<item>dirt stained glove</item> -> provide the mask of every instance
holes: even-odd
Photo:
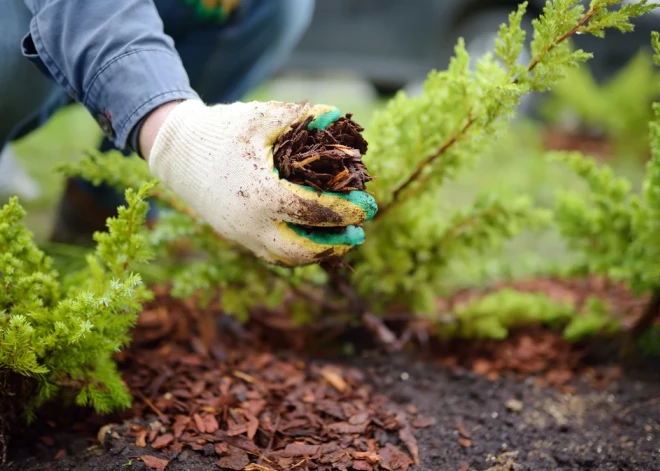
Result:
[[[159,130],[149,158],[151,172],[209,223],[220,235],[242,245],[266,261],[287,266],[309,264],[333,255],[341,255],[364,241],[364,231],[358,225],[373,217],[377,210],[375,200],[365,192],[355,191],[345,194],[320,192],[280,178],[274,166],[272,148],[278,137],[294,124],[310,116],[316,118],[309,124],[322,130],[340,117],[339,109],[323,105],[312,106],[307,103],[255,102],[208,106],[197,100],[189,100],[175,106]],[[304,229],[300,226],[327,227],[347,227],[344,231],[332,233]]]

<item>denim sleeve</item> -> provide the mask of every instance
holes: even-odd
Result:
[[[188,77],[171,38],[164,33],[162,21],[152,0],[24,0],[33,14],[29,33],[23,40],[23,53],[61,86],[77,101],[81,102],[95,118],[107,136],[120,148],[125,148],[132,130],[151,111],[160,105],[178,99],[199,98],[191,87]]]

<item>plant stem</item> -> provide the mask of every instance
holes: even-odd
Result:
[[[624,341],[621,353],[622,358],[627,359],[633,358],[636,347],[637,341],[641,335],[649,329],[653,325],[654,321],[660,317],[660,287],[653,292],[653,293],[641,317],[637,320],[628,333]]]
[[[460,130],[455,133],[451,136],[442,144],[431,155],[421,162],[409,177],[393,191],[391,201],[380,209],[375,218],[381,217],[404,201],[401,196],[412,184],[419,181],[420,185],[424,183],[425,179],[421,178],[423,172],[426,167],[432,164],[457,142],[463,138],[474,123],[480,120],[481,116],[473,117],[469,112],[465,122]],[[579,31],[599,10],[599,8],[590,8],[574,27],[570,30],[551,43],[549,47],[531,61],[527,67],[527,72],[532,72],[553,49]],[[514,85],[520,81],[517,76],[513,81]]]
[[[449,148],[461,138],[474,123],[477,119],[471,118],[465,123],[459,131],[454,134],[446,141],[430,156],[419,164],[413,173],[398,187],[394,191],[392,197],[392,201],[378,212],[375,217],[381,217],[393,207],[396,205],[399,200],[400,194],[404,191],[413,183],[418,180],[424,169],[442,155]]]
[[[591,8],[583,17],[578,23],[578,24],[554,42],[544,51],[531,62],[528,66],[528,72],[533,71],[536,66],[544,59],[547,54],[560,44],[579,31],[601,8]],[[518,79],[513,82],[517,83]]]
[[[655,320],[660,317],[660,289],[656,289],[653,293],[651,298],[646,307],[644,312],[637,322],[633,326],[630,333],[632,339],[636,339],[647,330],[651,327]]]

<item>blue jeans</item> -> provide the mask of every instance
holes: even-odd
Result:
[[[305,31],[311,19],[315,0],[244,0],[233,18],[228,24],[214,25],[197,18],[192,10],[180,0],[155,0],[167,34],[173,38],[189,77],[192,86],[206,103],[229,103],[239,100],[247,93],[273,74],[282,65]],[[30,15],[22,0],[4,0],[0,18],[0,149],[9,141],[20,138],[45,122],[58,109],[72,102],[65,92],[44,76],[21,54],[20,41],[27,32]],[[95,187],[81,180],[74,180],[69,182],[108,209],[113,209],[124,200],[122,196],[106,187]],[[107,139],[100,144],[103,151],[114,147]]]

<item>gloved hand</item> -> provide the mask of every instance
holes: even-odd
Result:
[[[315,116],[314,124],[323,129],[339,117],[339,110],[328,106],[274,102],[256,102],[209,106],[197,100],[189,100],[175,106],[159,129],[148,159],[152,173],[189,205],[222,236],[244,246],[266,261],[287,266],[301,265],[319,261],[330,256],[343,254],[364,241],[363,229],[355,226],[374,216],[377,210],[375,200],[364,192],[356,191],[346,194],[324,193],[280,179],[274,166],[272,148],[277,138],[293,124],[309,116]],[[343,233],[323,233],[302,229],[301,225],[314,227],[347,226]]]

